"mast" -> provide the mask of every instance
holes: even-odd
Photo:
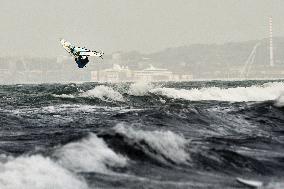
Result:
[[[274,61],[273,46],[273,28],[272,17],[270,17],[269,20],[269,29],[270,39],[269,43],[270,57],[270,66],[273,67],[274,65]]]

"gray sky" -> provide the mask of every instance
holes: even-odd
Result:
[[[241,41],[264,38],[268,36],[268,18],[272,14],[274,25],[274,34],[278,36],[284,36],[284,0],[278,0],[8,0],[1,0],[0,19],[1,26],[0,35],[0,55],[60,56],[66,54],[59,44],[59,38],[62,37],[80,46],[104,50],[107,54],[118,50],[125,51],[136,50],[147,53],[161,50],[165,48],[200,43],[220,43],[234,41]]]

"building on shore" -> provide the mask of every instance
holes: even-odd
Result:
[[[131,70],[126,66],[121,66],[117,64],[113,64],[113,67],[109,69],[105,69],[100,71],[92,71],[91,74],[92,81],[109,82],[126,82],[137,81],[141,81],[141,80],[149,82],[166,81],[179,81],[180,77],[179,75],[175,74],[167,69],[160,68],[156,68],[151,65],[149,66],[151,67],[141,70]],[[185,79],[185,77],[182,78]]]
[[[126,66],[121,66],[117,64],[113,64],[113,67],[111,68],[98,71],[92,71],[91,74],[92,81],[113,82],[130,81],[132,81],[132,71]]]
[[[193,79],[193,75],[187,74],[182,74],[184,75],[180,75],[178,79],[179,80],[174,80],[177,81],[189,81]]]
[[[170,71],[168,69],[160,68],[155,68],[154,66],[150,65],[150,67],[142,70],[140,71],[133,71],[133,80],[136,81],[142,80],[145,81],[149,82],[154,81],[175,81],[179,80],[179,76],[174,74]]]

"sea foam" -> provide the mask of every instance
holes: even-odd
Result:
[[[123,102],[124,100],[123,96],[117,91],[116,91],[112,88],[107,86],[102,85],[95,87],[95,88],[82,93],[78,96],[82,97],[93,98],[98,98],[104,101],[118,101]]]
[[[46,158],[40,155],[35,155],[31,156],[24,156],[16,158],[9,158],[6,162],[2,163],[0,161],[0,189],[19,189],[17,188],[25,189],[47,189],[51,188],[64,189],[87,189],[88,187],[85,181],[74,174],[68,170],[62,167],[55,162],[49,158]]]
[[[141,82],[137,82],[130,85],[128,93],[129,95],[138,96],[143,96],[147,94],[150,90],[154,88],[154,87],[151,83],[147,82],[139,81]]]
[[[164,88],[157,88],[150,90],[150,92],[159,95],[165,96],[169,98],[179,99],[183,99],[193,101],[209,100],[224,101],[240,102],[245,101],[259,101],[274,100],[282,94],[284,90],[284,82],[275,82],[273,83],[267,83],[260,86],[241,87],[231,88],[224,88],[214,87],[188,90],[184,89]]]
[[[59,95],[53,94],[52,96],[59,98],[75,98],[75,96],[71,94],[63,94]]]
[[[277,107],[284,107],[284,94],[281,94],[275,101],[274,105]]]
[[[117,154],[111,149],[107,145],[103,140],[104,139],[98,138],[95,134],[91,134],[86,138],[80,141],[67,144],[62,147],[55,152],[55,156],[59,158],[59,163],[64,167],[76,172],[90,172],[109,173],[113,173],[108,167],[123,167],[127,165],[127,158],[119,154]]]
[[[149,154],[151,156],[160,160],[165,158],[170,160],[176,163],[185,163],[190,159],[189,155],[186,151],[186,146],[188,142],[185,138],[181,135],[176,134],[170,131],[146,131],[142,130],[134,129],[129,126],[126,126],[122,124],[118,124],[118,125],[114,127],[115,132],[121,134],[130,139],[133,140],[138,143],[141,142],[146,142],[148,146],[149,146],[153,149],[151,150],[144,149],[145,153]],[[158,153],[153,155],[152,151],[153,150]]]
[[[76,174],[79,172],[94,172],[106,174],[110,174],[115,173],[110,170],[111,167],[123,167],[127,165],[127,159],[121,155],[116,153],[107,146],[103,139],[99,138],[94,134],[90,134],[88,137],[77,142],[73,142],[60,147],[53,152],[52,159],[48,157],[44,157],[40,154],[28,156],[21,156],[16,158],[8,156],[9,157],[4,156],[0,158],[0,189],[16,189],[20,188],[27,189],[47,189],[51,188],[66,189],[87,189],[88,186],[85,180]]]

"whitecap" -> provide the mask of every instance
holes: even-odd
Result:
[[[263,85],[259,86],[229,88],[209,87],[210,88],[192,89],[188,90],[184,89],[166,88],[157,88],[150,90],[150,92],[159,95],[165,96],[169,98],[179,99],[183,99],[193,101],[209,100],[224,101],[238,102],[247,101],[259,101],[274,100],[282,94],[284,90],[284,82],[275,82],[273,83],[267,83]]]
[[[87,138],[83,139],[80,141],[67,144],[55,151],[55,156],[58,157],[58,162],[63,166],[73,171],[78,172],[97,172],[106,174],[113,172],[108,167],[123,167],[127,165],[127,158],[121,155],[116,153],[111,149],[106,144],[103,139],[99,138],[94,134],[90,134]]]
[[[284,94],[281,94],[275,101],[274,105],[277,107],[284,107]]]
[[[59,98],[75,98],[75,96],[71,94],[63,94],[59,95],[53,94],[52,96]]]
[[[139,81],[141,82],[132,83],[129,88],[128,94],[130,95],[137,96],[143,96],[147,94],[150,90],[154,88],[154,87],[151,83],[147,82]]]
[[[95,87],[95,88],[82,93],[78,96],[82,97],[93,98],[98,98],[104,101],[118,101],[123,102],[124,100],[123,96],[117,91],[116,91],[112,88],[107,86],[102,85]]]
[[[150,154],[156,158],[162,160],[164,156],[165,157],[170,160],[176,163],[187,163],[187,161],[191,159],[189,155],[186,151],[186,145],[187,145],[189,141],[188,141],[181,135],[176,134],[170,131],[147,131],[134,129],[129,126],[128,127],[122,124],[118,124],[118,125],[114,127],[115,132],[121,134],[122,134],[126,137],[131,139],[137,142],[141,142],[142,141],[147,143],[151,148],[155,150],[158,154],[151,154],[151,152],[146,149],[144,149],[146,153]]]
[[[5,162],[0,163],[0,188],[3,189],[47,189],[51,188],[64,189],[87,189],[88,187],[84,180],[56,163],[49,158],[46,158],[40,155],[35,155],[31,156],[23,156],[16,158],[10,158]]]

